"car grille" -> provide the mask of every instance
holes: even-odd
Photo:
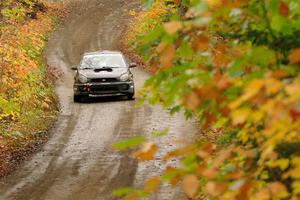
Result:
[[[91,79],[92,84],[93,83],[97,83],[110,82],[116,82],[119,80],[116,78],[94,78],[96,79]]]
[[[98,85],[91,86],[91,92],[98,93],[114,93],[122,91],[127,90],[129,89],[129,85],[123,84],[121,85],[100,85],[96,86]]]

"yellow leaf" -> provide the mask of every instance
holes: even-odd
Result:
[[[245,94],[244,100],[247,100],[255,95],[261,90],[264,85],[264,84],[263,80],[257,79],[252,81],[246,86],[245,91],[245,92],[244,96]]]
[[[175,33],[181,29],[182,29],[183,26],[181,22],[177,21],[172,21],[164,24],[165,31],[169,34],[170,34],[170,35]]]
[[[244,143],[246,143],[248,141],[249,137],[248,132],[244,129],[243,129],[239,131],[238,134],[238,138]]]
[[[242,103],[248,100],[253,97],[263,88],[264,84],[263,80],[257,79],[252,81],[245,87],[244,93],[241,97],[229,104],[229,106],[231,109],[235,109],[239,107]]]
[[[130,10],[129,13],[129,15],[134,16],[136,15],[136,12],[134,10]]]
[[[267,164],[268,166],[273,168],[278,167],[282,170],[285,170],[289,165],[289,159],[280,159],[273,161],[269,161]]]
[[[198,178],[194,175],[188,175],[184,177],[183,184],[183,189],[186,194],[189,198],[193,198],[197,193],[199,188],[199,182]]]
[[[205,0],[206,2],[209,6],[210,7],[212,8],[221,6],[222,4],[222,0]]]
[[[292,186],[293,188],[293,194],[297,194],[300,195],[300,181],[297,181],[293,182]]]
[[[151,193],[152,192],[158,191],[157,190],[159,186],[160,182],[160,181],[159,177],[154,177],[146,181],[145,185],[144,190]]]
[[[260,111],[254,111],[256,112],[252,112],[251,117],[251,118],[253,121],[253,122],[257,123],[261,122],[261,121],[264,117],[264,112]]]
[[[281,90],[283,85],[282,82],[279,81],[275,79],[268,79],[265,81],[265,85],[268,96],[269,95],[276,93],[280,90]]]
[[[232,123],[233,125],[237,125],[242,124],[246,121],[248,117],[251,113],[251,110],[248,108],[240,108],[242,109],[235,110],[231,113]]]
[[[293,100],[296,100],[300,98],[300,83],[298,82],[291,84],[285,87],[286,92],[291,96]]]

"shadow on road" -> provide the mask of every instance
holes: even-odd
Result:
[[[85,104],[102,103],[114,102],[127,101],[133,101],[134,103],[134,100],[130,100],[125,96],[112,96],[110,97],[90,97],[82,100],[79,104]]]

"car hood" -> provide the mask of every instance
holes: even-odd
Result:
[[[109,68],[112,69],[108,71],[104,70],[99,71],[99,69],[89,69],[79,70],[79,74],[81,74],[85,76],[90,79],[93,78],[117,78],[121,76],[121,75],[129,72],[129,69],[127,68]]]

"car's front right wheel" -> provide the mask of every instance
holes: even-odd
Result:
[[[128,94],[127,97],[128,100],[134,100],[135,98],[134,97],[134,93],[130,94]]]
[[[78,103],[82,101],[82,96],[80,95],[74,95],[73,97],[73,101],[76,103]]]

